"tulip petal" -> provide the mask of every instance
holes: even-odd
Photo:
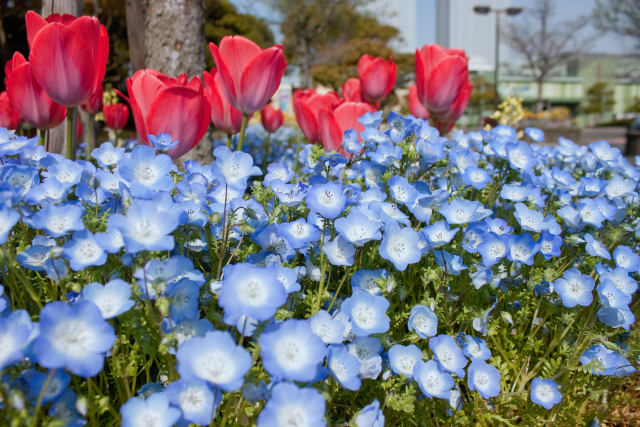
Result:
[[[30,10],[26,13],[25,18],[28,44],[31,49],[32,43],[33,45],[33,40],[38,32],[47,25],[47,21],[35,12]]]
[[[345,102],[336,108],[333,113],[336,120],[340,128],[340,144],[342,141],[342,135],[346,130],[353,129],[357,131],[358,135],[364,130],[364,126],[357,120],[368,112],[375,112],[375,108],[367,103],[355,102]]]
[[[438,115],[445,114],[464,86],[468,81],[468,67],[466,62],[458,56],[452,56],[444,59],[434,68],[429,76],[426,93],[426,100],[422,100],[432,113]]]
[[[240,103],[242,107],[240,110],[246,113],[249,113],[260,110],[269,100],[278,88],[287,65],[282,49],[274,46],[259,53],[247,66],[242,74],[241,82]]]
[[[82,38],[76,36],[76,33],[59,23],[51,23],[38,32],[32,43],[29,61],[31,63],[34,76],[45,91],[53,100],[68,107],[77,106],[88,100],[93,93],[94,73],[94,65],[86,54],[91,50]]]
[[[239,86],[240,74],[236,74],[237,77],[235,81],[233,76],[221,55],[218,47],[213,43],[209,43],[209,47],[217,69],[222,79],[224,92],[226,97],[233,106],[237,108],[238,106],[238,100],[237,95],[240,89],[235,85],[237,80]]]
[[[338,150],[341,146],[343,134],[334,116],[334,113],[322,107],[319,112],[319,138],[325,149],[329,151]]]
[[[319,124],[316,116],[304,100],[297,100],[294,95],[293,106],[298,124],[307,139],[312,143],[318,142],[320,141],[319,134]]]

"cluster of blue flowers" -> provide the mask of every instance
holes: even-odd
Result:
[[[325,153],[317,145],[284,145],[271,151],[278,163],[218,145],[211,166],[187,160],[181,172],[162,151],[174,146],[166,134],[151,138],[154,147],[135,145],[129,151],[107,142],[91,152],[91,159],[72,161],[44,151],[37,141],[0,130],[0,250],[2,281],[0,288],[0,406],[38,417],[43,408],[66,425],[83,425],[93,408],[85,395],[94,393],[70,376],[121,382],[123,374],[132,380],[112,408],[124,426],[208,425],[216,415],[242,423],[254,418],[258,426],[304,426],[351,420],[358,426],[383,426],[387,410],[396,412],[385,385],[441,406],[441,414],[479,416],[472,410],[479,401],[483,412],[497,406],[501,393],[527,393],[531,403],[548,410],[565,400],[566,375],[618,377],[636,372],[639,344],[628,340],[638,307],[640,170],[603,140],[582,147],[562,138],[557,146],[533,145],[522,140],[543,141],[541,130],[527,129],[524,135],[507,126],[444,138],[425,121],[392,113],[385,125],[380,112],[363,116],[361,140],[355,131],[345,132],[342,153]],[[542,343],[516,350],[540,358],[506,375],[511,363],[500,340],[505,333]],[[133,357],[142,350],[149,358],[127,370],[116,359]],[[351,396],[346,418],[336,394]],[[545,364],[545,356],[565,360],[561,366]]]

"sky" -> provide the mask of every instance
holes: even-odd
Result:
[[[575,19],[581,16],[589,16],[597,5],[597,0],[554,0],[555,11],[554,19],[557,23],[569,19]],[[620,54],[633,52],[633,41],[613,34],[602,34],[593,43],[586,47],[586,51],[592,53],[613,53]],[[420,44],[435,43],[435,8],[436,0],[419,0],[418,13],[425,16],[424,25],[420,26],[418,37]],[[268,20],[275,21],[277,17],[264,0],[231,0],[242,13],[249,13]],[[511,0],[511,5],[526,8],[538,0]],[[583,31],[589,35],[598,33],[591,26]],[[279,37],[277,25],[271,25],[278,42]]]

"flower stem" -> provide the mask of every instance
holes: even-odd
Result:
[[[86,148],[86,158],[89,159],[91,153],[96,146],[95,123],[95,114],[89,114],[88,125],[88,132]]]
[[[74,138],[73,137],[74,132],[73,125],[73,121],[75,109],[74,107],[67,107],[67,114],[66,118],[67,122],[66,133],[66,155],[67,159],[72,159]]]
[[[232,134],[227,134],[226,146],[229,148],[231,148]]]
[[[34,425],[39,425],[40,411],[45,392],[48,387],[51,380],[56,370],[57,369],[51,369],[44,382],[40,390],[37,400],[36,406],[34,412],[34,418],[35,420]]]
[[[248,116],[245,112],[245,114],[243,114],[243,118],[237,146],[237,151],[242,151],[242,146],[246,129],[246,128],[248,121]]]

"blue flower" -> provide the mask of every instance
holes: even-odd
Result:
[[[169,173],[174,167],[172,160],[169,156],[162,154],[156,155],[154,148],[144,145],[137,145],[130,154],[130,156],[123,156],[118,163],[118,170],[123,178],[128,182],[129,188],[133,196],[147,199],[152,197],[156,192],[167,191],[171,190],[174,186],[173,179]]]
[[[392,262],[397,270],[404,271],[409,264],[413,264],[420,261],[422,254],[418,246],[420,238],[417,232],[409,227],[400,228],[396,223],[390,223],[385,227],[383,239],[379,246],[379,252],[381,257]]]
[[[631,366],[628,360],[621,356],[616,352],[614,350],[608,349],[602,344],[596,344],[585,351],[579,360],[582,365],[592,365],[591,373],[600,376],[609,376],[613,375],[618,376],[628,374],[633,372],[628,372],[627,368]],[[636,371],[632,368],[634,373]]]
[[[482,262],[485,267],[491,267],[503,258],[507,254],[508,244],[508,237],[504,236],[500,236],[490,232],[483,234],[482,237],[482,243],[477,248],[478,252],[482,257]]]
[[[381,295],[381,289],[378,282],[381,281],[386,281],[388,277],[388,272],[383,269],[372,270],[362,269],[359,270],[351,276],[351,283],[352,289],[360,288],[368,292],[373,295]]]
[[[353,212],[344,217],[336,219],[334,224],[336,229],[344,239],[357,246],[361,246],[372,240],[379,240],[383,237],[379,228],[383,225],[379,222],[370,220],[368,217],[360,213]]]
[[[437,334],[438,319],[434,312],[424,305],[415,305],[411,310],[408,322],[408,327],[409,331],[414,331],[421,338],[426,339]]]
[[[541,232],[544,221],[544,215],[538,211],[527,208],[523,203],[517,203],[515,206],[514,216],[520,225],[521,229],[525,231]]]
[[[107,257],[105,252],[95,239],[93,234],[86,230],[75,232],[72,239],[63,244],[63,254],[69,261],[71,269],[75,271],[79,271],[89,266],[98,266],[103,265],[106,261]]]
[[[105,353],[114,345],[116,337],[112,326],[104,320],[99,308],[89,301],[82,300],[73,305],[58,301],[48,303],[40,312],[40,334],[34,342],[34,353],[39,364],[47,369],[65,368],[77,375],[85,378],[97,375],[103,369]]]
[[[0,244],[4,244],[6,241],[9,233],[13,227],[21,217],[15,210],[5,208],[0,205]]]
[[[342,143],[342,147],[346,153],[353,154],[358,154],[363,148],[363,146],[359,139],[357,131],[353,129],[349,129],[344,132],[344,137]]]
[[[247,179],[252,176],[261,175],[262,173],[258,167],[253,165],[253,159],[250,154],[239,151],[231,152],[231,150],[225,146],[220,146],[214,149],[215,162],[211,166],[214,173],[223,176],[227,185],[243,191],[247,186]]]
[[[436,264],[444,269],[447,274],[458,276],[460,272],[468,268],[463,262],[462,258],[458,255],[452,254],[443,250],[434,253],[434,257]]]
[[[345,331],[345,324],[338,319],[334,318],[325,310],[320,310],[313,316],[309,320],[310,329],[326,343],[324,344],[338,344],[343,342],[343,335]]]
[[[356,417],[354,421],[357,427],[384,427],[385,423],[385,418],[383,413],[380,407],[379,401],[375,398],[371,403],[363,408]]]
[[[548,379],[542,379],[536,376],[532,382],[530,392],[530,398],[532,402],[542,406],[546,409],[550,409],[555,405],[561,402],[562,396],[558,389],[558,385],[555,381]]]
[[[500,391],[500,382],[501,376],[499,371],[493,366],[483,361],[474,361],[469,365],[467,383],[470,390],[476,390],[483,398],[488,399],[499,395]]]
[[[20,324],[12,324],[9,318],[4,318],[0,317],[0,343],[2,343],[2,351],[0,354],[0,370],[10,366],[22,359],[29,344],[29,338],[31,331],[27,326]]]
[[[293,383],[282,382],[275,385],[272,390],[270,399],[267,402],[258,417],[257,424],[258,427],[271,427],[288,425],[293,426],[301,425],[313,427],[325,426],[324,418],[326,404],[325,400],[321,393],[312,388],[299,388]]]
[[[378,128],[382,122],[383,116],[383,111],[382,110],[374,112],[367,112],[357,120],[366,128]]]
[[[436,360],[438,360],[444,369],[449,372],[455,373],[458,377],[463,378],[465,374],[464,369],[467,363],[467,360],[458,346],[454,338],[448,335],[439,335],[429,339],[429,347],[433,353]]]
[[[178,362],[177,369],[182,379],[198,379],[206,381],[225,391],[234,391],[240,389],[244,381],[244,377],[252,366],[252,359],[250,353],[241,346],[237,346],[228,332],[220,331],[207,332],[203,337],[196,336],[182,343],[178,349],[176,356]]]
[[[525,128],[524,133],[535,142],[540,142],[544,141],[545,136],[544,135],[544,131],[541,130],[536,128],[528,127],[529,128]]]
[[[561,254],[561,248],[563,241],[561,237],[550,233],[547,230],[540,235],[538,242],[540,248],[539,250],[544,257],[546,261]]]
[[[389,365],[394,373],[399,375],[403,375],[408,378],[413,379],[414,365],[420,361],[422,361],[422,350],[413,344],[406,346],[395,344],[388,350]]]
[[[30,225],[34,228],[43,229],[52,237],[61,237],[72,231],[79,231],[85,229],[82,219],[85,211],[79,206],[71,204],[64,204],[60,205],[46,204],[44,208],[35,213],[30,219]]]
[[[339,235],[330,241],[325,243],[322,249],[323,253],[325,254],[332,265],[341,266],[349,266],[353,265],[356,248],[340,235]]]
[[[382,344],[378,338],[368,336],[363,337],[357,337],[348,347],[350,353],[357,357],[361,364],[360,375],[363,378],[376,379],[382,370],[382,357],[379,355],[383,348]]]
[[[269,164],[267,168],[268,174],[264,177],[263,182],[263,186],[269,186],[277,180],[286,183],[291,181],[294,176],[294,172],[283,162]]]
[[[303,320],[295,319],[288,319],[282,323],[269,325],[259,337],[260,349],[264,368],[272,375],[279,378],[292,381],[307,382],[312,381],[316,376],[317,372],[327,353],[327,348],[321,338],[314,334],[308,323]]]
[[[351,321],[353,330],[356,336],[364,336],[372,334],[386,332],[389,328],[389,318],[385,312],[389,306],[389,301],[385,298],[381,296],[372,295],[366,291],[357,288],[353,290],[353,295],[345,300],[342,304],[341,310],[348,315]]]
[[[602,223],[605,219],[603,214],[598,207],[598,203],[594,199],[588,198],[583,198],[578,201],[578,210],[581,218],[584,223],[591,225],[597,229],[602,228]]]
[[[121,232],[127,252],[134,254],[143,250],[155,251],[166,250],[168,251],[173,249],[175,244],[174,239],[171,233],[175,230],[178,225],[178,216],[175,211],[163,210],[159,204],[152,201],[140,200],[134,200],[127,210],[126,216],[119,214],[113,214],[111,225],[116,228]]]
[[[432,246],[436,247],[444,245],[449,243],[455,236],[459,229],[458,228],[450,229],[449,224],[445,221],[439,221],[431,225],[425,227],[422,232],[425,236],[427,240]]]
[[[177,146],[179,142],[179,140],[173,141],[171,135],[164,133],[160,133],[156,136],[151,134],[147,134],[149,141],[154,148],[160,152],[169,150]]]
[[[476,337],[471,336],[460,333],[457,338],[460,343],[463,347],[463,352],[466,356],[470,358],[472,362],[477,361],[485,361],[491,358],[491,352],[486,343],[483,339]]]
[[[82,299],[88,300],[95,304],[100,310],[104,319],[113,318],[129,310],[136,303],[130,299],[131,295],[131,289],[129,284],[119,279],[114,279],[103,285],[96,282],[87,284],[82,290]]]
[[[595,257],[600,257],[609,260],[611,259],[611,255],[608,250],[606,246],[602,243],[594,238],[591,234],[587,233],[583,236],[586,242],[585,248],[587,252],[591,255]]]
[[[91,156],[98,162],[99,166],[104,167],[108,167],[117,165],[124,153],[124,149],[119,147],[114,147],[112,142],[106,141],[96,148],[91,152]]]
[[[180,424],[187,424],[193,423],[207,425],[211,422],[212,418],[215,414],[215,410],[221,398],[220,392],[212,390],[210,386],[203,381],[194,379],[189,380],[181,379],[167,386],[164,394],[168,397],[170,403],[181,409],[182,415]]]
[[[510,261],[522,263],[528,265],[533,265],[533,258],[539,250],[540,246],[533,239],[529,233],[523,233],[521,236],[511,235],[508,241],[507,257]]]
[[[398,143],[405,139],[409,134],[413,131],[412,120],[401,115],[395,112],[391,111],[389,114],[388,121],[389,127],[385,133],[387,134],[394,143]]]
[[[595,282],[590,276],[581,274],[577,269],[569,269],[564,272],[563,277],[556,280],[554,284],[554,290],[561,296],[563,305],[567,307],[573,307],[577,305],[585,306],[589,306],[593,299],[592,292],[595,286]]]
[[[612,281],[608,279],[604,279],[600,278],[600,284],[596,287],[602,305],[608,308],[622,308],[629,305],[633,297],[617,288],[616,284]]]
[[[623,269],[618,267],[610,271],[606,271],[598,272],[600,282],[603,282],[605,280],[611,280],[616,286],[619,289],[625,293],[630,295],[636,292],[638,285],[636,281],[631,277],[627,271]]]
[[[339,216],[344,210],[346,206],[346,198],[343,193],[342,184],[330,182],[328,183],[315,185],[310,188],[306,196],[306,203],[309,208],[324,218],[333,219]]]
[[[392,198],[396,201],[405,205],[410,206],[414,204],[418,198],[419,194],[415,187],[407,181],[407,179],[401,176],[393,176],[386,181]]]
[[[521,170],[522,171],[530,171],[536,163],[536,158],[530,146],[526,142],[520,141],[512,142],[506,144],[507,158],[512,168]]]
[[[187,278],[183,278],[178,281],[179,282],[173,283],[169,286],[168,295],[170,299],[170,314],[173,321],[177,322],[181,322],[186,319],[197,319],[199,316],[198,299],[201,283],[195,282]]]
[[[273,269],[261,268],[245,263],[227,266],[224,270],[222,287],[219,293],[218,304],[223,308],[225,315],[225,320],[234,323],[237,318],[242,315],[248,316],[259,321],[264,321],[271,318],[279,307],[285,303],[287,294],[282,283],[278,281],[277,274]]]
[[[487,184],[492,180],[491,175],[487,171],[476,166],[468,166],[464,171],[462,175],[462,179],[464,183],[473,187],[476,189],[481,190],[485,188]]]
[[[491,214],[491,211],[485,208],[480,202],[461,199],[456,199],[449,203],[443,203],[440,207],[439,211],[445,218],[449,224],[463,224],[478,221],[485,218]]]
[[[382,166],[387,166],[393,163],[394,161],[398,161],[402,159],[402,147],[388,143],[380,143],[375,147],[375,151],[367,151],[366,154],[368,157],[374,164]]]
[[[147,399],[136,397],[132,397],[120,408],[120,412],[122,419],[122,427],[138,427],[144,425],[158,427],[168,427],[172,426],[179,420],[181,413],[179,409],[170,406],[167,394],[163,392],[151,394]]]
[[[613,253],[613,258],[615,262],[617,267],[621,268],[631,273],[635,272],[640,270],[640,256],[636,253],[629,246],[621,245],[617,246]],[[0,241],[2,241],[1,234],[0,235]]]
[[[352,391],[357,391],[361,385],[361,380],[358,376],[360,371],[361,366],[360,362],[356,357],[349,353],[346,347],[341,344],[330,346],[327,361],[327,366],[330,372],[336,379],[342,387]]]
[[[605,306],[601,306],[598,310],[597,314],[598,318],[602,323],[614,328],[622,327],[624,329],[628,331],[633,323],[635,323],[635,316],[631,310],[626,306],[615,308],[609,308]]]
[[[413,376],[418,384],[423,394],[428,397],[436,397],[442,399],[449,399],[450,392],[454,385],[453,379],[451,375],[443,370],[442,366],[436,360],[429,360],[425,362],[419,360],[414,367]]]

